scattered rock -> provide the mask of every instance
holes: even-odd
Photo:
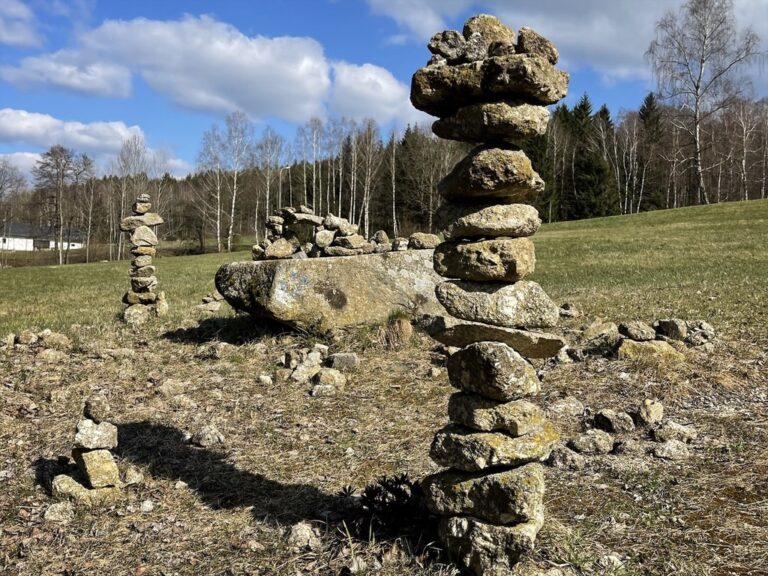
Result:
[[[592,429],[568,442],[569,447],[579,453],[588,455],[605,454],[610,453],[613,449],[614,442],[611,436],[607,433],[601,430]]]
[[[652,437],[658,442],[664,443],[674,439],[685,443],[690,443],[698,437],[698,433],[694,426],[691,425],[685,426],[671,420],[667,420],[659,428],[652,430]]]
[[[71,502],[67,501],[55,503],[48,507],[44,515],[45,522],[52,522],[64,524],[71,522],[74,518],[75,512],[74,507]]]
[[[624,340],[621,345],[618,352],[619,360],[648,361],[659,363],[672,362],[679,362],[684,360],[685,356],[674,348],[669,343],[661,341],[636,342],[632,340]]]
[[[191,443],[200,447],[206,448],[224,443],[225,439],[224,435],[213,425],[206,425],[191,437]]]
[[[583,333],[581,339],[582,343],[582,349],[585,354],[596,356],[610,356],[614,354],[621,340],[618,328],[613,322],[606,322],[598,320],[589,326]]]
[[[263,374],[259,375],[258,380],[259,384],[265,386],[272,386],[273,384],[273,379],[270,375],[266,374]]]
[[[63,334],[51,332],[41,337],[42,345],[45,347],[66,352],[72,348],[71,340]]]
[[[440,239],[437,235],[417,232],[411,235],[408,241],[408,250],[420,250],[435,249],[440,243]]]
[[[336,353],[329,356],[326,361],[327,366],[341,371],[349,371],[358,368],[360,361],[358,355],[355,353]]]
[[[686,321],[678,319],[660,319],[655,322],[653,326],[658,334],[674,340],[685,340],[688,334],[688,327]]]
[[[575,308],[573,304],[567,302],[562,304],[560,308],[559,313],[560,317],[567,318],[577,318],[581,315],[579,311]]]
[[[312,396],[330,396],[344,390],[346,383],[346,377],[338,370],[331,368],[321,368],[312,379],[314,386],[312,392]]]
[[[301,522],[294,525],[288,530],[287,539],[287,543],[294,551],[316,551],[321,549],[322,545],[321,541],[316,531],[310,523],[306,522]]]
[[[633,431],[635,428],[634,423],[630,415],[625,412],[608,409],[603,409],[596,414],[594,421],[596,427],[607,432],[618,433],[625,433]]]
[[[656,332],[653,327],[644,322],[639,321],[623,322],[619,326],[619,332],[624,336],[632,340],[639,341],[651,341],[656,339]]]
[[[559,417],[565,416],[580,417],[584,414],[585,407],[582,402],[572,396],[567,396],[567,397],[557,400],[549,404],[547,408],[547,413],[552,416]]]
[[[682,441],[674,439],[670,439],[655,447],[653,453],[656,457],[667,460],[677,461],[689,458],[690,454],[687,445]]]
[[[586,460],[584,456],[576,452],[565,446],[558,446],[553,449],[548,462],[551,466],[558,469],[578,471],[584,469],[586,465]]]
[[[24,346],[31,346],[37,343],[39,339],[37,335],[31,330],[25,329],[17,335],[15,340],[17,344]]]
[[[70,357],[64,352],[59,350],[51,349],[44,349],[37,354],[36,359],[40,361],[44,362],[48,364],[60,364],[66,362]]]
[[[664,410],[662,403],[656,400],[646,399],[640,406],[638,412],[639,420],[646,425],[655,425],[663,420]]]
[[[125,470],[123,476],[123,486],[141,485],[144,481],[144,475],[141,470],[137,466],[129,465]]]

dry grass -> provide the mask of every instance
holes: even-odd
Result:
[[[338,398],[312,398],[306,385],[276,381],[271,387],[258,383],[260,373],[275,374],[284,351],[312,345],[315,339],[252,324],[227,312],[204,319],[191,309],[212,287],[213,270],[228,257],[160,258],[157,270],[173,305],[172,316],[137,333],[115,321],[120,294],[127,284],[125,263],[0,271],[0,293],[14,296],[0,302],[0,333],[33,326],[64,330],[77,345],[65,364],[43,364],[30,351],[0,352],[0,573],[29,575],[302,574],[344,574],[364,560],[368,574],[430,576],[457,574],[438,552],[429,523],[408,531],[417,518],[404,518],[400,531],[370,530],[342,492],[348,485],[359,491],[382,475],[407,473],[414,479],[435,470],[427,455],[433,432],[445,423],[447,398],[451,391],[444,375],[433,379],[430,369],[444,360],[420,333],[398,350],[380,343],[378,327],[354,330],[326,342],[335,351],[357,351],[362,367],[350,375],[346,391]],[[541,234],[538,279],[560,301],[568,299],[590,317],[600,315],[615,320],[675,316],[709,319],[724,336],[711,355],[688,352],[686,362],[671,367],[592,360],[547,371],[539,403],[545,406],[565,395],[575,396],[593,411],[607,407],[630,410],[647,397],[661,398],[671,419],[695,425],[700,433],[688,461],[667,464],[644,454],[595,457],[584,472],[547,471],[549,521],[540,537],[536,558],[543,564],[568,566],[579,574],[651,575],[764,575],[768,550],[768,406],[765,253],[754,246],[765,227],[768,202],[692,212],[688,222],[664,222],[669,215],[572,224],[549,228]],[[86,397],[98,389],[108,394],[120,432],[119,464],[142,470],[145,481],[128,489],[116,505],[92,510],[79,509],[72,524],[47,524],[42,517],[51,500],[46,487],[53,473],[66,469],[75,425]],[[300,520],[313,521],[323,535],[321,549],[295,552],[285,543],[284,530]],[[218,449],[192,448],[185,435],[213,422],[227,439]],[[555,419],[565,438],[583,430],[581,417]],[[687,247],[676,260],[663,251],[665,238],[683,238]],[[611,553],[621,558],[623,566],[608,568],[600,561]],[[182,394],[169,393],[168,379],[179,381]],[[630,435],[651,447],[646,430]],[[153,501],[153,512],[141,513],[141,502]],[[587,319],[566,323],[566,335]],[[737,226],[745,241],[736,246]]]

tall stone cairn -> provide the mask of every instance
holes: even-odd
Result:
[[[565,97],[570,76],[555,68],[559,55],[552,43],[526,27],[517,34],[492,15],[470,17],[462,30],[437,33],[428,44],[433,56],[428,65],[414,73],[410,98],[416,108],[438,117],[432,131],[441,138],[480,144],[437,185],[444,201],[437,219],[446,240],[435,249],[434,269],[449,280],[437,286],[436,295],[451,316],[433,317],[427,322],[430,334],[445,345],[462,348],[448,359],[449,382],[459,391],[449,398],[449,425],[436,433],[431,449],[432,460],[448,469],[423,479],[428,508],[440,517],[440,537],[449,552],[476,575],[508,575],[522,556],[531,550],[544,520],[544,476],[541,462],[547,459],[559,436],[540,408],[525,398],[540,392],[540,379],[527,358],[553,357],[565,343],[559,336],[536,331],[557,325],[559,310],[538,284],[524,279],[535,271],[535,251],[530,238],[541,225],[537,210],[526,204],[544,189],[544,183],[518,144],[546,132],[550,114],[546,107]]]
[[[123,219],[120,224],[121,231],[130,233],[131,257],[132,257],[130,274],[131,288],[123,297],[123,302],[126,307],[122,316],[128,324],[139,325],[147,321],[153,313],[158,316],[165,316],[169,308],[163,291],[157,292],[158,280],[155,274],[157,269],[153,264],[153,258],[156,254],[158,239],[152,228],[165,223],[159,214],[150,212],[152,206],[149,195],[143,194],[137,198],[132,207],[132,215]]]

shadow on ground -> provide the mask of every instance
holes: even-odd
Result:
[[[256,318],[246,315],[240,315],[233,317],[217,317],[201,320],[197,326],[189,328],[181,328],[163,333],[164,338],[173,342],[191,344],[203,344],[215,341],[236,345],[243,345],[258,341],[264,338],[277,336],[291,332],[288,328],[275,322],[266,319]]]
[[[224,454],[190,445],[181,431],[171,426],[149,422],[136,422],[118,425],[119,445],[116,453],[125,460],[146,466],[153,477],[184,481],[201,500],[214,509],[244,507],[252,507],[254,516],[265,521],[291,523],[302,520],[324,519],[331,513],[337,517],[345,508],[344,498],[324,493],[315,487],[305,484],[283,484],[269,479],[260,474],[241,470],[226,461]]]

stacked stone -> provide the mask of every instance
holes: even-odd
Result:
[[[397,238],[392,242],[384,230],[377,231],[370,240],[359,234],[359,226],[351,223],[346,219],[329,213],[324,217],[318,216],[307,206],[299,206],[298,208],[286,207],[268,218],[266,225],[267,232],[265,241],[252,247],[252,258],[256,261],[264,260],[351,256],[414,249],[433,249],[440,240],[436,235],[416,233],[409,238]]]
[[[60,499],[69,499],[92,504],[113,500],[122,484],[118,467],[111,452],[118,444],[118,428],[106,420],[110,409],[104,396],[97,394],[90,397],[86,402],[83,415],[77,425],[72,454],[82,476],[88,484],[84,486],[68,475],[57,475],[52,484],[54,496]]]
[[[548,458],[559,436],[540,408],[524,398],[540,391],[539,377],[527,359],[554,356],[565,343],[558,336],[529,330],[553,327],[559,319],[559,310],[538,284],[524,279],[534,271],[535,255],[531,237],[541,226],[537,210],[525,204],[545,188],[519,143],[545,133],[550,114],[545,106],[556,102],[567,94],[568,75],[554,68],[558,55],[553,45],[530,29],[523,28],[518,36],[495,17],[481,14],[468,20],[462,34],[453,30],[439,33],[428,43],[434,58],[414,75],[410,99],[417,108],[441,118],[432,125],[437,136],[479,145],[438,184],[444,201],[440,216],[446,241],[435,249],[434,264],[437,273],[452,280],[438,285],[436,295],[451,316],[432,318],[428,325],[429,333],[444,344],[462,348],[448,359],[449,382],[459,390],[449,401],[450,425],[437,433],[431,448],[432,460],[450,469],[426,478],[423,483],[429,509],[440,517],[440,536],[448,550],[477,575],[508,575],[521,556],[531,550],[543,522],[544,474],[540,463]]]
[[[131,253],[132,257],[130,274],[131,282],[131,290],[126,293],[123,299],[125,305],[124,318],[130,324],[140,324],[147,320],[152,312],[159,316],[165,316],[168,308],[164,292],[157,292],[158,280],[155,275],[156,271],[153,261],[157,249],[158,239],[152,228],[165,223],[159,214],[151,212],[151,200],[148,194],[141,194],[132,205],[132,215],[123,219],[120,224],[121,231],[130,233]]]

